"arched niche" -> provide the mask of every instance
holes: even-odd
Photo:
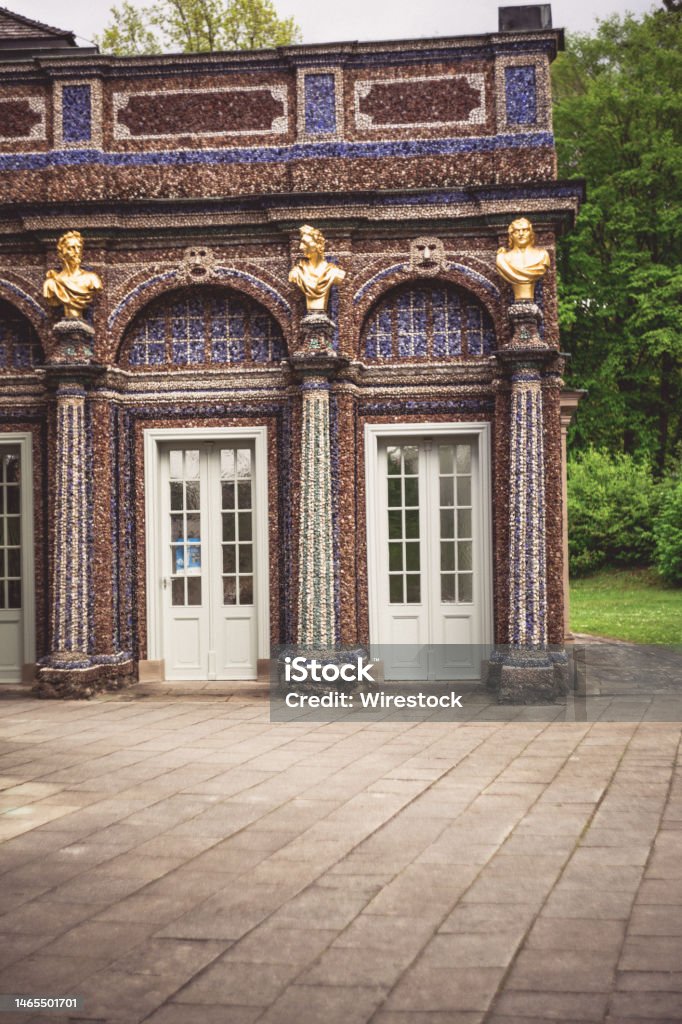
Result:
[[[476,295],[451,283],[438,280],[418,280],[393,287],[377,300],[366,316],[361,335],[361,357],[373,362],[409,360],[437,360],[453,358],[486,357],[496,348],[496,333],[491,315]]]
[[[12,304],[4,299],[0,298],[0,372],[30,370],[43,362],[42,351],[39,339],[34,327],[25,315]]]
[[[286,346],[280,325],[266,308],[244,293],[220,286],[187,286],[162,294],[140,310],[125,331],[119,361],[121,365],[133,369],[171,367],[197,368],[238,366],[278,362],[286,356]]]

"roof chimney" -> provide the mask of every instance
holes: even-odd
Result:
[[[499,24],[499,32],[522,32],[536,30],[550,29],[552,25],[551,4],[532,4],[530,5],[502,7],[498,8]]]

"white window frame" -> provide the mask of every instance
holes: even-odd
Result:
[[[378,464],[379,442],[384,439],[413,437],[421,439],[455,435],[476,437],[478,449],[482,535],[481,540],[481,629],[484,643],[493,643],[492,514],[491,449],[491,426],[489,422],[383,423],[377,424],[365,424],[364,435],[365,457],[368,603],[370,643],[376,643],[379,635],[379,597],[381,592],[378,551],[382,536],[381,517],[381,502],[378,498],[380,482]]]
[[[160,530],[156,518],[161,508],[160,475],[161,446],[168,443],[188,444],[210,442],[253,442],[255,451],[255,509],[254,538],[260,570],[256,583],[257,645],[257,658],[269,658],[270,635],[269,600],[270,596],[269,569],[267,426],[250,427],[172,428],[152,428],[144,430],[145,541],[146,553],[146,584],[147,660],[159,660],[163,659],[163,604],[162,597],[163,575],[159,540]]]
[[[12,446],[19,447],[21,474],[20,507],[21,518],[22,606],[23,661],[25,665],[33,665],[36,660],[35,617],[35,574],[34,537],[33,460],[32,456],[33,436],[30,432],[2,433],[0,435],[0,448]]]

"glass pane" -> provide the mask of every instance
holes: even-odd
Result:
[[[184,579],[174,579],[172,582],[172,606],[184,606]]]
[[[236,581],[235,577],[223,577],[223,605],[236,605]]]
[[[234,461],[234,449],[221,449],[221,479],[230,479],[234,477],[234,472],[235,468]]]
[[[418,509],[405,511],[405,537],[410,538],[419,538],[419,513]]]
[[[247,449],[239,449],[237,452],[237,478],[247,478],[251,476],[251,452]]]
[[[11,549],[7,551],[7,575],[11,577],[18,577],[21,575],[20,564],[20,553],[18,549]]]
[[[223,518],[223,541],[234,541],[236,536],[235,517],[235,513],[223,513],[222,520]]]
[[[418,475],[418,448],[415,446],[405,446],[404,451],[405,475]]]
[[[388,506],[393,508],[401,506],[402,502],[401,482],[400,478],[389,478],[387,482],[388,486]]]
[[[387,469],[388,475],[400,475],[401,469],[401,463],[400,448],[387,448]]]
[[[200,507],[200,487],[198,482],[188,482],[186,485],[186,508],[189,510],[198,510]]]
[[[463,538],[468,538],[472,536],[472,514],[471,510],[457,510],[457,529],[458,537]]]
[[[6,471],[6,480],[10,483],[20,483],[20,468],[19,457],[15,455],[8,455],[5,457]]]
[[[245,513],[239,513],[238,517],[239,521],[239,541],[252,541],[252,515],[249,511]]]
[[[10,545],[20,545],[20,521],[19,517],[9,517],[6,519],[7,535],[6,543]]]
[[[233,482],[222,483],[222,505],[223,509],[229,509],[234,508],[235,502],[235,486]]]
[[[389,538],[402,538],[402,513],[399,511],[388,511],[388,534]]]
[[[403,604],[403,579],[402,575],[389,576],[389,599],[391,604]]]
[[[454,517],[452,511],[440,511],[440,532],[441,538],[454,538]]]
[[[5,555],[4,550],[0,550],[0,579],[4,579],[7,574],[5,570]]]
[[[198,480],[199,478],[200,454],[198,450],[187,450],[185,453],[185,480]]]
[[[0,609],[5,609],[5,586],[4,582],[0,581]]]
[[[456,446],[456,455],[457,473],[471,473],[471,446],[468,444],[460,444]]]
[[[198,540],[200,537],[200,516],[195,514],[186,516],[186,521],[187,539],[194,539]]]
[[[389,570],[396,571],[401,571],[403,568],[403,548],[402,543],[389,543]]]
[[[20,510],[20,489],[16,486],[6,486],[6,511],[10,514],[18,514]]]
[[[183,475],[183,452],[180,450],[170,450],[170,475],[171,479],[182,479]]]
[[[179,541],[183,539],[184,535],[183,520],[183,515],[171,515],[171,541]]]
[[[2,510],[1,497],[0,499],[0,545],[4,545],[4,524],[5,520],[2,514]]]
[[[249,544],[239,546],[239,573],[252,573],[253,567],[252,546]]]
[[[418,478],[406,478],[404,482],[405,484],[405,506],[409,506],[413,507],[418,505],[419,500],[418,495]]]
[[[247,509],[251,507],[251,482],[247,480],[238,482],[237,495],[239,509]]]
[[[201,544],[190,544],[186,546],[187,560],[187,565],[188,571],[198,571],[201,567]]]
[[[18,580],[12,580],[7,583],[8,593],[8,608],[21,608],[21,582]]]
[[[233,544],[223,545],[223,573],[236,573],[236,546]]]
[[[452,507],[454,504],[454,479],[451,477],[440,478],[440,503],[441,507]]]
[[[239,601],[240,605],[248,605],[253,604],[253,576],[241,576],[239,582]]]
[[[441,573],[441,602],[455,602],[455,574]]]
[[[188,578],[187,583],[187,591],[188,597],[187,604],[193,606],[201,605],[201,577],[198,576]]]
[[[471,477],[457,477],[457,505],[471,505]]]
[[[469,573],[458,575],[459,602],[472,602],[473,598],[473,574]]]
[[[453,474],[453,449],[451,445],[441,445],[439,448],[439,469],[441,474]]]
[[[443,542],[441,544],[441,551],[440,566],[441,570],[455,570],[455,549],[453,543]]]
[[[405,547],[406,555],[406,566],[407,570],[418,571],[420,568],[420,546],[418,542],[414,543],[406,543]]]
[[[174,574],[182,573],[184,570],[184,545],[179,545],[171,548],[171,553],[172,565],[171,572]]]
[[[420,603],[420,574],[406,574],[406,603]]]
[[[458,569],[461,571],[468,571],[472,569],[472,541],[464,541],[458,543]]]
[[[182,483],[170,483],[170,508],[173,510],[182,510],[183,506],[183,487]]]

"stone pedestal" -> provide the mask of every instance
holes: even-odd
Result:
[[[487,683],[497,689],[500,703],[530,703],[554,701],[566,691],[548,647],[547,620],[547,577],[545,527],[545,463],[543,439],[543,403],[542,386],[544,369],[557,358],[557,352],[542,341],[538,329],[542,313],[532,301],[514,303],[508,308],[513,331],[511,345],[497,353],[511,390],[509,434],[510,452],[509,491],[509,561],[507,646],[491,668]]]
[[[333,323],[324,313],[310,313],[301,321],[301,337],[298,349],[289,359],[300,385],[302,394],[301,479],[299,533],[298,623],[296,641],[299,646],[329,647],[337,642],[338,623],[335,602],[335,571],[333,541],[333,518],[329,418],[329,395],[330,381],[339,369],[348,363],[332,349]]]
[[[47,697],[90,697],[97,689],[115,688],[132,675],[130,655],[94,656],[93,624],[91,617],[91,595],[93,591],[91,518],[92,496],[86,401],[89,388],[106,370],[92,360],[94,330],[83,321],[62,320],[55,327],[57,344],[47,365],[47,383],[53,389],[55,405],[55,433],[51,518],[51,548],[48,621],[49,653],[39,662],[36,688],[39,695]],[[100,582],[109,587],[110,580]]]

